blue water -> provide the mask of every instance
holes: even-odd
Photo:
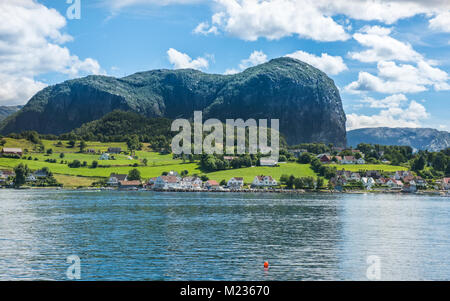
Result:
[[[77,255],[81,260],[81,280],[367,280],[367,256],[379,256],[380,280],[450,280],[450,197],[402,195],[318,195],[203,193],[107,192],[30,190],[24,191],[0,190],[0,280],[67,280],[66,271],[70,265],[65,261],[69,255]],[[264,270],[262,263],[267,260],[270,264],[269,270]]]

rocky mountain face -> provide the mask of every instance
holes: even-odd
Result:
[[[391,128],[381,127],[379,128],[368,128],[352,130],[347,133],[348,144],[354,147],[360,143],[366,143],[386,145],[401,145],[410,146],[416,150],[423,150],[436,151],[450,147],[450,133],[445,131],[439,131],[435,129],[427,128]]]
[[[46,88],[36,94],[18,114],[8,117],[0,126],[0,132],[4,134],[26,130],[35,130],[41,133],[61,134],[79,127],[83,124],[97,119],[114,110],[131,111],[150,117],[181,118],[191,119],[195,110],[202,110],[204,119],[215,118],[220,120],[241,118],[270,119],[277,118],[280,122],[280,131],[290,145],[306,142],[324,142],[342,146],[346,144],[345,114],[343,110],[340,95],[333,81],[323,72],[303,62],[289,58],[278,58],[233,75],[208,74],[191,69],[175,70],[156,70],[138,73],[122,78],[117,78],[102,76],[93,76],[72,80]]]
[[[20,110],[24,106],[0,106],[0,122],[2,121],[11,115]]]

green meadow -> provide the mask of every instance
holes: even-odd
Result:
[[[199,167],[198,162],[184,162],[180,159],[173,159],[172,154],[162,154],[149,151],[148,145],[144,145],[143,151],[135,151],[135,157],[131,161],[128,155],[121,154],[115,155],[115,160],[99,160],[100,154],[79,153],[79,148],[76,146],[72,148],[68,145],[68,141],[61,141],[63,146],[57,145],[59,141],[42,140],[46,150],[51,148],[54,152],[50,155],[32,152],[35,146],[28,140],[5,138],[6,142],[5,147],[15,147],[29,150],[22,159],[0,158],[0,167],[10,169],[21,163],[27,164],[30,169],[35,170],[47,167],[55,174],[58,181],[68,187],[89,186],[94,182],[107,177],[112,173],[126,174],[132,169],[136,168],[141,172],[141,176],[145,179],[158,176],[172,170],[180,173],[186,169],[190,174],[205,174],[211,179],[219,181],[224,180],[228,181],[231,177],[243,177],[245,183],[251,183],[256,175],[269,175],[278,181],[283,174],[292,175],[297,177],[316,176],[309,164],[300,164],[292,162],[286,163],[281,163],[276,167],[252,167],[211,172],[202,172]],[[367,165],[335,165],[338,170],[343,169],[352,171],[373,170],[380,170],[390,172],[398,170],[406,170],[406,168],[398,166],[365,164]],[[87,142],[87,149],[92,148],[100,153],[107,151],[108,147],[121,147],[124,151],[128,150],[125,143],[113,143]],[[61,160],[69,162],[76,160],[87,163],[87,167],[71,168],[65,163],[61,165]],[[90,167],[93,161],[97,161],[99,166],[95,168]],[[44,162],[48,159],[54,159],[57,163]],[[64,158],[60,158],[60,153],[64,153]],[[143,164],[145,158],[148,165]],[[32,156],[32,160],[27,159]],[[135,163],[139,167],[134,167]]]

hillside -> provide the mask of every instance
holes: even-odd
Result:
[[[401,145],[410,146],[414,149],[419,150],[423,150],[436,151],[450,147],[450,133],[445,131],[439,131],[435,129],[427,128],[390,128],[383,127],[379,128],[368,128],[352,130],[347,133],[348,145],[354,147],[360,143],[365,143],[387,145]]]
[[[11,115],[20,110],[24,106],[0,106],[0,122],[2,121]]]
[[[305,142],[323,142],[343,146],[346,142],[345,123],[346,119],[339,93],[333,81],[323,72],[303,62],[289,58],[278,58],[233,75],[213,75],[190,69],[176,70],[156,70],[138,73],[120,79],[106,76],[93,76],[72,80],[46,88],[36,94],[19,113],[6,119],[0,127],[0,131],[4,134],[26,130],[35,130],[41,133],[58,134],[69,132],[85,123],[97,120],[113,110],[132,111],[148,117],[183,118],[192,118],[194,110],[203,110],[205,120],[209,118],[217,118],[223,121],[228,118],[247,118],[263,119],[278,118],[280,122],[280,130],[290,145]]]

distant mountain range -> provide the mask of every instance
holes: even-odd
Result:
[[[23,108],[23,106],[0,106],[0,122],[7,118],[9,116]]]
[[[427,128],[394,128],[381,127],[377,128],[367,128],[352,130],[347,132],[347,137],[348,145],[355,147],[360,143],[365,143],[387,145],[403,145],[410,146],[416,150],[423,150],[436,151],[450,147],[450,133],[445,131],[439,131],[435,129]]]
[[[191,69],[173,70],[156,70],[138,73],[122,78],[102,76],[90,76],[47,87],[34,95],[20,112],[9,117],[0,124],[0,133],[5,134],[27,130],[34,130],[44,134],[58,134],[70,132],[86,123],[97,120],[115,110],[135,112],[147,117],[182,118],[192,119],[194,110],[202,110],[204,119],[216,118],[224,122],[227,119],[279,119],[281,132],[289,144],[296,144],[306,142],[322,142],[342,146],[346,145],[345,115],[338,90],[333,81],[326,74],[310,65],[292,58],[278,58],[233,75],[208,74]]]

